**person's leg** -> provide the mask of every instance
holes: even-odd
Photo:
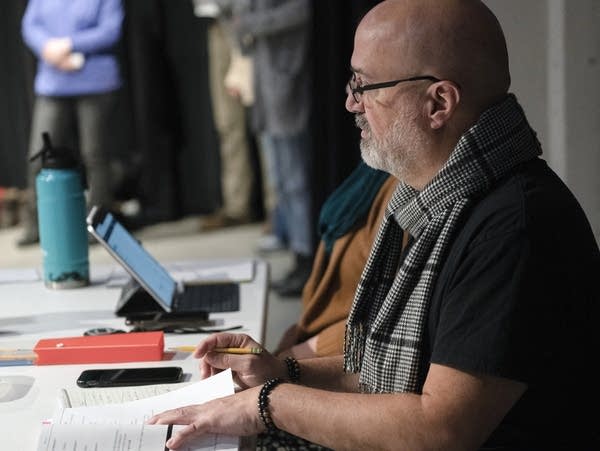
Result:
[[[257,245],[258,251],[263,252],[270,252],[285,249],[288,235],[285,222],[278,204],[277,192],[278,186],[278,172],[273,137],[266,133],[262,133],[258,136],[259,140],[259,145],[261,169],[262,175],[263,195],[266,213],[266,230],[260,238]]]
[[[266,133],[260,133],[258,136],[259,147],[261,163],[261,169],[263,176],[263,195],[266,208],[269,213],[274,210],[277,202],[276,189],[277,183],[277,171],[275,170],[274,153],[274,145],[272,137]]]
[[[33,161],[28,160],[43,148],[42,133],[47,132],[53,145],[57,147],[61,146],[72,147],[74,143],[73,112],[73,106],[70,98],[57,98],[38,96],[35,101],[32,116],[28,154],[27,177],[27,193],[25,202],[21,213],[22,235],[17,241],[17,245],[22,246],[38,243],[39,239],[37,209],[37,197],[35,191],[35,179],[41,167],[41,157]]]
[[[313,230],[315,226],[312,216],[311,201],[312,197],[309,182],[309,166],[310,158],[306,133],[301,133],[297,135],[281,137],[274,137],[277,178],[277,194],[279,198],[279,204],[288,232],[290,249],[297,254],[305,256],[312,256],[314,249],[314,243]]]
[[[113,133],[111,120],[115,113],[118,96],[118,92],[110,92],[101,94],[78,97],[76,105],[79,137],[79,149],[86,168],[88,185],[88,206],[101,205],[112,209],[114,198],[110,167],[110,150],[113,142],[111,138]]]
[[[289,238],[288,227],[285,217],[284,213],[281,207],[276,204],[271,216],[272,226],[272,230],[275,236],[279,238],[283,243],[289,242]]]
[[[297,135],[281,137],[273,137],[275,146],[275,167],[278,172],[277,194],[279,201],[278,205],[286,225],[289,238],[289,248],[294,252],[295,260],[295,265],[285,278],[273,284],[274,289],[282,296],[299,296],[311,272],[314,249],[314,239],[311,201],[312,197],[309,182],[309,171],[310,155],[308,150],[306,133],[301,133]]]
[[[225,87],[224,81],[231,59],[231,51],[229,41],[224,29],[218,22],[214,22],[208,29],[209,77],[214,122],[219,136],[221,169],[221,182],[223,201],[222,213],[226,218],[241,222],[249,221],[250,213],[250,200],[253,175],[251,170],[249,145],[246,131],[245,110],[240,100],[229,95]]]

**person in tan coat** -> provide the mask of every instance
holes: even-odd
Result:
[[[360,211],[348,212],[346,226],[341,228],[336,238],[332,240],[329,251],[327,236],[321,239],[314,260],[310,277],[304,287],[302,295],[303,308],[299,321],[288,328],[281,339],[276,351],[281,356],[292,356],[298,359],[342,354],[346,321],[362,271],[364,267],[387,204],[398,182],[394,177],[380,171],[376,171],[361,163],[342,185],[332,194],[325,204],[321,215],[320,226],[321,231],[331,228],[331,224],[324,225],[327,220],[326,209],[338,210],[337,215],[343,215],[343,206],[335,200],[342,198],[355,189],[363,192],[366,197]],[[332,218],[329,222],[340,223],[339,219]]]

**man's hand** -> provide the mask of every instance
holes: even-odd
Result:
[[[218,347],[238,347],[243,348],[258,347],[262,346],[245,334],[219,333],[210,336],[199,344],[194,353],[194,357],[201,359],[199,365],[201,378],[207,378],[227,368],[231,368],[234,380],[240,387],[244,389],[261,385],[267,380],[274,377],[287,378],[287,365],[263,349],[261,354],[247,354],[243,355],[214,352],[212,350]]]
[[[174,434],[165,445],[170,449],[178,449],[195,437],[199,437],[206,434],[224,434],[236,436],[255,435],[266,430],[258,414],[257,403],[260,387],[255,387],[230,396],[213,400],[203,404],[188,406],[163,412],[150,418],[147,424],[174,424],[187,426]]]
[[[70,38],[65,37],[63,38],[52,38],[46,41],[42,50],[42,57],[47,63],[56,67],[59,67],[61,63],[68,58],[72,49],[72,43]]]

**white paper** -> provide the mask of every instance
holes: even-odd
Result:
[[[174,279],[183,282],[247,282],[252,281],[254,274],[254,264],[252,260],[246,261],[216,265],[203,265],[196,261],[174,263],[167,265],[167,268]]]
[[[115,387],[82,388],[62,389],[59,392],[59,402],[61,406],[67,408],[76,407],[104,405],[128,402],[160,395],[171,391],[180,389],[192,383],[186,382],[184,383],[156,384],[150,385]]]
[[[231,282],[240,283],[253,281],[254,275],[254,261],[249,260],[207,265],[206,261],[200,260],[190,260],[164,264],[163,267],[168,271],[172,278],[178,282],[195,283],[226,282]],[[94,278],[92,279],[100,281],[102,276],[105,276],[104,282],[109,287],[118,287],[122,286],[129,281],[130,277],[128,273],[121,267],[113,267],[110,272],[105,269]]]
[[[32,282],[36,282],[41,280],[39,272],[36,268],[31,268],[13,269],[7,268],[9,269],[0,269],[0,283],[11,283]]]
[[[97,426],[115,439],[126,433],[128,437],[137,436],[142,437],[143,430],[149,430],[146,421],[155,414],[168,410],[193,404],[201,404],[216,398],[227,396],[234,393],[234,387],[231,370],[226,370],[212,377],[163,394],[126,403],[58,409],[51,421],[51,425],[65,425],[56,428],[45,425],[39,443],[38,450],[45,450],[44,444],[51,444],[53,437],[58,440],[56,434],[60,434],[61,440],[82,440],[86,437],[86,433],[65,433],[69,429],[76,430],[81,426]],[[238,438],[216,435],[207,435],[201,439],[201,444],[189,449],[200,450],[214,450],[237,449]],[[164,449],[164,434],[161,448],[122,448],[125,449]],[[47,449],[75,449],[66,445]],[[97,438],[89,436],[90,440],[97,440]],[[110,448],[98,447],[97,449],[114,449]],[[105,431],[110,425],[110,433]],[[77,449],[86,449],[77,445]],[[129,425],[125,430],[123,425]]]
[[[43,425],[42,432],[39,439],[37,451],[62,450],[142,451],[164,451],[169,425],[79,425],[75,428],[71,425],[47,423]],[[194,440],[181,450],[186,451],[204,451],[237,449],[237,438],[227,438],[208,435]],[[174,432],[183,426],[173,426]]]

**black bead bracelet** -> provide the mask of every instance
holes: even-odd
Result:
[[[290,381],[294,383],[298,383],[300,376],[300,369],[298,361],[293,357],[289,356],[284,359],[287,366],[288,374]]]
[[[273,432],[277,430],[277,429],[273,422],[268,408],[269,404],[269,400],[268,396],[275,387],[284,381],[280,378],[274,378],[266,381],[263,385],[260,391],[258,399],[258,407],[259,415],[268,432]]]

